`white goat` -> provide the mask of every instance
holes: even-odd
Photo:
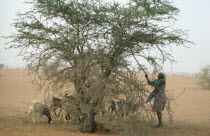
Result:
[[[28,122],[28,118],[31,117],[34,123],[36,123],[36,118],[38,118],[37,121],[38,119],[38,123],[41,123],[39,122],[44,120],[42,119],[43,115],[44,115],[48,117],[48,123],[50,124],[52,120],[49,109],[48,109],[47,105],[43,103],[36,100],[35,100],[31,102],[30,101],[30,105],[28,113],[26,120],[26,124]],[[34,116],[31,115],[34,114]]]

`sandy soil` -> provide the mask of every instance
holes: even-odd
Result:
[[[59,124],[56,122],[50,125],[44,123],[42,124],[38,124],[28,123],[26,124],[24,120],[27,114],[28,108],[28,102],[35,99],[42,100],[43,98],[34,93],[31,83],[29,78],[24,70],[0,70],[0,136],[68,136],[87,136],[91,135],[95,136],[104,135],[116,135],[114,134],[107,134],[100,132],[93,134],[83,134],[78,131],[78,126],[74,126],[73,124]],[[209,102],[210,95],[210,91],[202,90],[196,83],[198,79],[196,77],[186,76],[172,75],[174,76],[167,76],[167,89],[168,93],[174,93],[174,96],[179,97],[175,100],[177,105],[173,105],[174,115],[174,122],[172,127],[174,131],[173,135],[180,136],[210,136],[210,107],[209,109],[210,101]],[[173,134],[170,133],[171,127],[165,126],[164,128],[156,130],[157,135],[164,136],[169,136]],[[180,97],[179,95],[184,91],[184,92]]]

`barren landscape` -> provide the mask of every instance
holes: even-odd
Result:
[[[25,123],[25,118],[27,114],[28,108],[28,103],[34,99],[42,101],[44,97],[40,97],[37,93],[33,91],[33,87],[29,78],[26,71],[20,70],[4,69],[6,70],[0,70],[0,136],[68,136],[86,136],[91,135],[95,136],[104,135],[120,135],[118,134],[110,133],[106,133],[98,131],[93,134],[84,134],[79,132],[78,125],[59,123],[55,121],[49,125],[46,123],[41,124]],[[174,113],[174,122],[172,125],[172,127],[166,124],[163,128],[159,129],[150,129],[156,131],[156,135],[165,136],[175,135],[178,136],[210,136],[210,107],[209,109],[210,101],[209,102],[210,95],[210,91],[202,90],[197,83],[198,80],[197,77],[191,76],[171,75],[167,75],[167,92],[174,92],[174,97],[178,97],[175,100],[176,104],[172,106]],[[184,92],[180,97],[179,95],[184,91]],[[173,134],[170,132],[173,128]]]

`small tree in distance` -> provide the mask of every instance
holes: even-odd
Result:
[[[26,65],[26,69],[29,70],[35,70],[36,68],[37,67],[32,65],[34,64],[30,63]]]
[[[1,69],[5,68],[5,64],[0,64],[0,69]]]
[[[37,68],[34,71],[39,79],[37,83],[39,89],[43,89],[56,92],[68,87],[70,84],[73,85],[75,94],[77,99],[78,113],[84,116],[84,120],[82,132],[86,133],[90,133],[94,132],[96,127],[95,116],[98,111],[102,110],[104,98],[119,99],[124,101],[130,104],[130,111],[136,107],[139,103],[143,103],[146,95],[146,90],[142,81],[139,80],[135,70],[132,68],[128,58],[135,57],[144,59],[155,67],[167,60],[173,60],[171,54],[165,51],[170,44],[177,45],[182,45],[187,42],[185,33],[181,30],[172,28],[171,21],[175,21],[175,17],[179,11],[172,3],[167,0],[130,0],[125,6],[115,2],[114,4],[106,3],[101,0],[32,0],[27,3],[32,5],[31,11],[21,14],[14,24],[18,32],[8,37],[11,38],[11,48],[21,48],[25,58],[31,64]],[[139,112],[139,120],[145,116],[142,113],[148,112],[142,104],[141,106],[143,111]]]
[[[200,86],[201,85],[203,89],[210,90],[210,65],[206,65],[208,66],[203,67],[198,75],[198,76],[200,80],[199,81]]]

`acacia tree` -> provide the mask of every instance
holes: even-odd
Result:
[[[86,133],[94,132],[96,127],[95,118],[95,114],[103,105],[103,100],[105,96],[110,96],[119,97],[122,93],[128,101],[132,101],[131,97],[134,91],[142,94],[141,96],[145,95],[145,89],[142,85],[136,78],[133,70],[129,61],[129,57],[135,57],[136,60],[141,58],[145,60],[155,67],[167,60],[173,60],[172,56],[165,50],[171,45],[182,45],[186,42],[188,42],[185,38],[185,33],[181,30],[173,28],[172,22],[176,20],[175,17],[179,11],[169,0],[130,0],[127,4],[123,5],[116,3],[107,3],[100,0],[32,0],[27,3],[33,6],[27,13],[18,13],[19,17],[14,24],[18,32],[8,37],[11,38],[11,48],[21,48],[23,55],[28,62],[36,67],[35,71],[39,74],[40,83],[43,83],[39,87],[54,91],[58,91],[69,84],[73,84],[75,93],[77,97],[78,111],[84,115],[85,119],[83,126],[82,131]],[[144,101],[144,97],[139,97],[139,101]],[[143,64],[138,62],[141,66]]]

